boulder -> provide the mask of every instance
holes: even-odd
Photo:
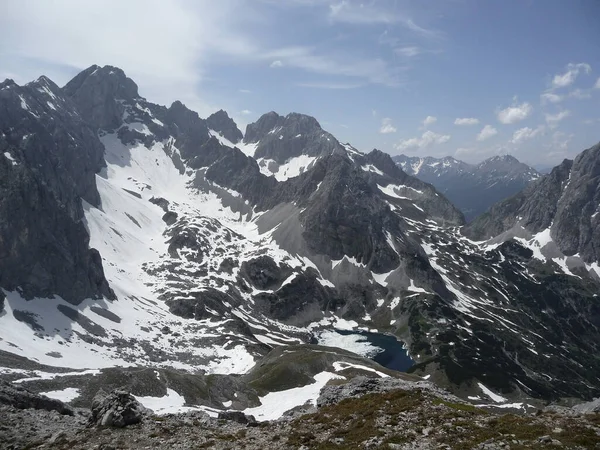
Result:
[[[122,390],[115,390],[108,394],[101,389],[96,395],[92,402],[90,422],[90,426],[115,427],[120,428],[139,423],[143,420],[144,415],[150,412],[140,404],[129,392]]]
[[[251,415],[247,415],[240,411],[226,411],[218,413],[218,419],[233,421],[241,424],[245,424],[249,426],[253,426],[257,424],[255,417]]]

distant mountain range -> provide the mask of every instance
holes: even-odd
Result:
[[[428,157],[410,157],[403,154],[392,158],[405,172],[433,185],[440,191],[456,206],[462,211],[467,221],[471,221],[476,217],[485,212],[495,203],[516,194],[533,181],[541,177],[539,172],[510,155],[496,156],[488,159],[476,165],[469,164],[451,157],[440,158]]]

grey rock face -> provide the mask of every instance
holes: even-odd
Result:
[[[600,251],[595,244],[600,240],[600,214],[596,214],[600,203],[600,144],[584,151],[573,161],[566,160],[546,175],[517,195],[495,205],[486,213],[465,228],[464,233],[474,239],[486,239],[496,236],[518,224],[534,234],[550,227],[551,236],[563,253],[569,255],[579,253],[585,261],[592,262],[600,259]]]
[[[99,254],[89,248],[89,237],[82,222],[83,214],[81,198],[93,205],[100,204],[94,176],[104,165],[103,148],[91,127],[78,114],[75,105],[48,79],[43,77],[22,87],[10,82],[0,84],[0,206],[0,250],[0,285],[9,291],[21,286],[24,297],[60,295],[74,304],[86,298],[113,295],[105,280]]]
[[[286,265],[280,266],[275,263],[270,257],[265,256],[261,256],[257,258],[243,262],[240,268],[242,276],[248,279],[251,284],[256,288],[262,290],[271,289],[279,285],[292,273],[292,269]]]
[[[255,159],[263,158],[273,160],[280,164],[285,163],[288,159],[302,155],[315,156],[330,154],[336,149],[340,152],[341,146],[333,136],[322,129],[317,120],[310,116],[296,113],[290,113],[285,118],[273,112],[264,115],[256,122],[247,126],[244,141],[248,143],[258,143],[254,156]]]
[[[243,136],[242,132],[238,128],[235,122],[228,115],[224,110],[220,110],[211,115],[206,119],[206,123],[209,128],[219,133],[231,142],[236,144],[242,140]]]
[[[198,148],[208,141],[210,137],[209,131],[205,121],[199,118],[198,114],[190,110],[179,101],[175,101],[168,109],[166,113],[166,122],[170,125],[176,139],[175,144],[180,149],[182,158],[185,160],[192,158],[202,152],[198,152]]]
[[[55,411],[64,415],[74,415],[73,409],[59,400],[51,399],[45,396],[32,393],[21,386],[17,386],[7,382],[0,380],[0,404],[10,405],[19,409],[33,409],[51,411]]]
[[[121,428],[130,425],[140,423],[147,411],[131,394],[125,391],[116,390],[108,394],[101,390],[93,400],[91,410],[90,425]]]
[[[90,124],[98,128],[107,129],[115,129],[122,123],[124,108],[120,101],[132,101],[139,97],[137,85],[118,68],[110,66],[101,67],[93,65],[76,76],[63,88],[65,95],[70,98],[76,103],[83,118]]]
[[[393,158],[396,163],[407,173],[435,186],[442,193],[450,199],[464,214],[467,221],[471,221],[496,203],[518,193],[532,182],[539,178],[540,174],[530,167],[509,155],[492,157],[476,165],[472,165],[450,157],[441,158],[425,157],[409,157],[402,154]]]

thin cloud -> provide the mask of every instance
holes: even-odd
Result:
[[[271,68],[279,68],[283,66],[283,65],[282,61],[278,60],[274,60],[269,66]]]
[[[364,85],[361,83],[341,83],[343,82],[338,83],[318,82],[308,82],[304,83],[297,83],[297,86],[309,88],[322,89],[340,90],[349,89],[355,89]]]
[[[477,136],[477,140],[480,141],[484,141],[492,137],[498,133],[497,129],[490,125],[485,125],[484,127]]]
[[[599,77],[596,82],[594,86],[594,89],[600,89],[600,77]]]
[[[426,127],[435,123],[436,121],[437,123],[437,117],[428,115],[430,116],[428,116],[426,117],[423,122],[423,127]]]
[[[475,118],[456,118],[454,122],[455,125],[462,126],[468,126],[477,125],[480,123],[479,119]]]
[[[407,15],[377,7],[375,3],[359,3],[355,1],[343,0],[329,5],[329,19],[333,22],[338,22],[359,25],[374,25],[379,24],[388,25],[397,24],[417,35],[428,38],[435,38],[440,37],[441,33],[439,31],[426,28],[417,24],[412,18]]]
[[[394,146],[395,149],[400,150],[404,150],[414,148],[426,148],[431,146],[435,144],[441,144],[445,143],[449,141],[451,137],[450,135],[442,135],[428,130],[423,133],[421,137],[416,137],[404,140],[401,141]]]
[[[397,130],[392,124],[392,119],[390,118],[384,118],[383,117],[381,126],[379,131],[382,135],[383,134],[395,133]]]
[[[546,92],[540,95],[542,103],[542,104],[551,103],[557,103],[561,102],[564,98],[564,97],[553,92]]]
[[[406,47],[402,47],[396,48],[394,49],[394,53],[401,56],[408,57],[408,58],[416,56],[422,53],[422,51],[419,47],[413,46],[408,46]]]
[[[545,114],[545,119],[548,125],[552,128],[557,127],[558,123],[571,115],[571,113],[569,110],[565,110],[559,112],[555,114]]]
[[[524,127],[515,131],[512,138],[510,142],[514,144],[520,144],[525,141],[532,139],[537,136],[543,133],[545,129],[543,125],[533,129],[529,127]]]
[[[587,74],[591,72],[591,66],[586,63],[580,63],[576,64],[572,63],[569,63],[566,68],[566,70],[564,73],[555,75],[552,80],[552,88],[556,89],[563,88],[569,86],[574,83],[579,74],[583,72]]]
[[[387,62],[378,58],[358,58],[331,54],[327,55],[315,53],[312,48],[301,46],[296,47],[287,47],[265,52],[261,57],[279,61],[287,67],[291,67],[318,74],[345,77],[351,77],[374,84],[379,84],[394,87],[401,86],[401,80],[398,76],[398,70],[391,68]]]

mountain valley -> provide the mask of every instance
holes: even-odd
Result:
[[[600,249],[600,144],[581,152],[574,161],[566,160],[545,176],[507,156],[490,159],[474,168],[454,159],[428,160],[391,156],[377,149],[365,154],[324,130],[315,118],[297,113],[266,113],[242,132],[223,109],[204,119],[177,100],[168,107],[149,102],[139,94],[137,84],[117,67],[92,65],[61,88],[45,76],[22,86],[9,79],[0,84],[0,379],[65,402],[76,408],[89,408],[98,389],[127,388],[139,402],[159,415],[180,413],[217,415],[239,411],[263,421],[311,411],[311,420],[324,420],[315,409],[321,389],[367,377],[445,391],[462,412],[508,410],[524,414],[556,402],[566,406],[600,397]],[[402,357],[403,373],[372,361],[381,350],[383,344]],[[445,408],[419,392],[418,404]],[[484,203],[469,197],[466,191],[486,191]]]

